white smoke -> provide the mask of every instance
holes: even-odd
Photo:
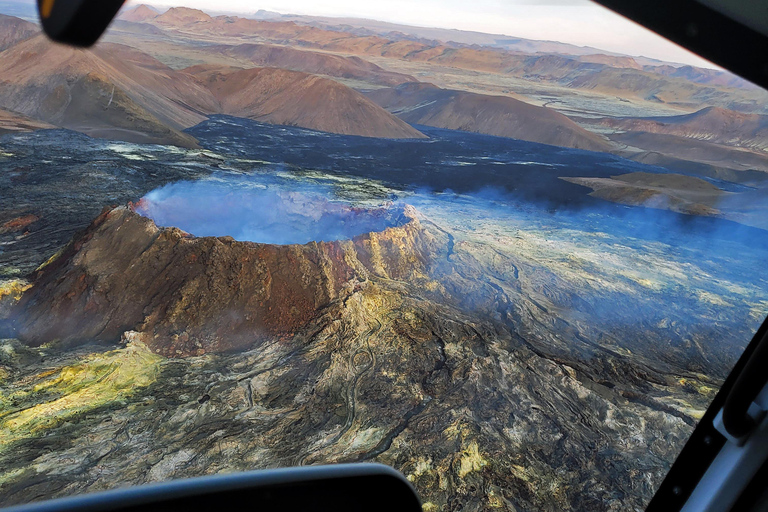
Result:
[[[137,212],[151,219],[160,226],[177,227],[196,236],[231,236],[237,240],[276,244],[303,244],[312,241],[326,241],[348,239],[368,232],[381,231],[394,224],[386,209],[360,209],[343,202],[328,200],[334,196],[330,187],[314,184],[299,188],[294,186],[289,190],[274,181],[255,177],[227,176],[226,179],[213,178],[204,180],[177,182],[148,193],[134,208]]]

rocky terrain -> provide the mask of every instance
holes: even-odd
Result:
[[[16,366],[14,362],[42,356],[23,346],[7,344],[5,361],[15,376],[29,375],[36,384],[34,394],[9,389],[3,422],[4,446],[13,449],[17,472],[5,476],[4,494],[8,500],[97,489],[108,485],[99,468],[118,473],[120,482],[131,483],[273,465],[375,460],[395,465],[417,485],[428,508],[492,508],[498,504],[528,509],[639,507],[690,430],[696,415],[685,407],[702,408],[710,392],[700,390],[682,410],[666,402],[681,378],[704,390],[715,384],[701,375],[687,371],[684,378],[608,350],[578,348],[579,330],[569,335],[568,319],[561,317],[556,336],[577,336],[563,347],[539,337],[549,337],[534,319],[569,296],[555,276],[546,276],[563,296],[538,305],[526,289],[540,281],[523,260],[487,258],[488,247],[465,241],[446,258],[449,238],[437,225],[392,244],[399,266],[342,275],[340,291],[311,285],[329,271],[300,260],[286,266],[264,255],[266,248],[219,239],[184,239],[172,231],[147,230],[148,222],[124,209],[108,212],[56,260],[46,266],[11,315],[40,319],[40,325],[21,328],[22,340],[51,339],[43,324],[58,326],[62,344],[72,344],[63,330],[75,312],[83,342],[99,337],[116,342],[121,328],[93,324],[80,314],[117,321],[129,308],[158,307],[130,331],[131,322],[122,323],[124,348],[106,352],[97,351],[46,378],[27,373],[37,365]],[[68,471],[36,480],[33,473],[46,474],[30,434],[44,430],[72,439],[81,435],[94,440],[87,452],[65,441],[57,447],[58,456],[80,461]],[[185,264],[158,265],[180,286],[164,286],[189,302],[160,301],[151,283],[167,281],[130,256],[130,246],[152,244],[138,259],[152,262],[184,252]],[[322,308],[286,303],[286,277],[303,282],[310,294],[336,292],[321,299]],[[228,251],[245,254],[251,249],[262,272],[237,272],[245,279],[233,279]],[[259,322],[280,318],[279,332],[249,328],[236,335],[236,326],[250,315]],[[420,241],[429,233],[432,261],[414,259]],[[125,247],[126,269],[102,252],[116,246]],[[211,297],[207,289],[216,289],[217,302],[195,301],[189,292]],[[490,263],[498,276],[489,281],[476,276]],[[238,355],[202,356],[206,353],[236,349],[251,349]],[[54,351],[55,361],[81,353]],[[79,308],[67,308],[70,299],[88,301]],[[287,322],[297,309],[305,316],[295,323]],[[393,234],[390,227],[377,238],[385,243]],[[285,248],[299,254],[314,247]],[[132,291],[116,289],[127,280]],[[241,302],[262,299],[265,306]]]
[[[426,510],[642,510],[768,309],[768,282],[762,275],[768,253],[768,161],[762,143],[766,93],[725,72],[657,62],[556,43],[462,33],[447,43],[443,31],[357,21],[350,25],[309,18],[213,16],[193,9],[136,7],[123,12],[103,42],[87,51],[51,45],[25,20],[0,16],[0,506],[117,487],[214,473],[307,464],[376,460],[396,467],[415,484]]]
[[[765,311],[766,282],[752,279],[766,256],[754,235],[747,245],[730,226],[682,224],[662,211],[657,218],[595,208],[557,213],[498,195],[468,191],[462,194],[418,192],[399,186],[398,164],[417,181],[422,160],[451,157],[441,146],[460,148],[466,161],[476,153],[506,164],[504,175],[518,176],[532,165],[516,165],[533,146],[521,142],[517,153],[488,152],[499,139],[460,133],[461,145],[434,130],[429,141],[402,142],[324,135],[327,164],[310,156],[319,134],[253,123],[240,129],[233,118],[223,118],[193,132],[207,151],[98,141],[69,131],[44,131],[5,136],[1,179],[14,179],[16,200],[2,202],[0,314],[4,339],[0,343],[0,486],[3,504],[202,474],[288,465],[375,460],[398,467],[416,485],[428,510],[488,509],[529,510],[641,510]],[[315,227],[344,224],[350,235],[324,242],[278,244],[194,234],[207,215],[231,213],[235,223],[245,211],[214,203],[228,197],[240,204],[263,199],[270,189],[272,221],[316,240]],[[535,145],[542,165],[534,172],[581,190],[557,178],[564,149]],[[617,160],[573,149],[575,175],[586,169],[616,170]],[[363,150],[377,154],[378,179],[345,163],[363,160]],[[192,234],[154,223],[170,210]],[[280,166],[252,159],[249,152],[286,163]],[[406,160],[380,146],[399,143]],[[446,170],[442,179],[459,186],[459,175]],[[474,176],[492,184],[494,175],[480,169]],[[262,148],[255,137],[261,129],[271,142]],[[51,163],[21,168],[32,160]],[[230,153],[216,149],[227,140]],[[90,176],[80,185],[71,177]],[[232,223],[213,223],[229,231]]]

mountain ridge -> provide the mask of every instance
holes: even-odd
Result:
[[[504,96],[493,96],[439,88],[432,84],[418,82],[405,84],[394,88],[371,91],[366,95],[380,105],[411,124],[422,125],[480,133],[566,147],[596,151],[608,151],[612,149],[610,143],[599,135],[587,131],[565,116],[553,110],[536,106]]]
[[[219,87],[217,96],[195,76],[173,69],[147,54],[123,44],[104,42],[87,51],[52,44],[42,35],[36,35],[3,51],[0,60],[0,108],[14,111],[38,120],[98,137],[140,142],[153,142],[195,147],[195,139],[182,131],[204,121],[208,115],[237,112],[246,106],[223,98]],[[335,133],[391,138],[424,137],[420,133],[341,83],[306,73],[268,68],[256,68],[247,81],[243,73],[233,76],[242,78],[244,87],[258,75],[262,84],[283,88],[273,92],[267,111],[259,111],[257,117],[264,122],[286,124]],[[238,95],[239,101],[244,101],[243,90],[227,89],[231,95]],[[252,100],[247,106],[253,110],[254,104]],[[222,99],[227,108],[222,110]]]
[[[500,40],[525,41],[524,46],[516,48],[514,44],[500,45],[496,42],[498,35],[477,33],[485,43],[460,43],[448,40],[440,35],[455,33],[446,29],[436,29],[435,37],[411,36],[395,28],[407,30],[409,26],[393,24],[392,30],[357,30],[347,23],[335,24],[306,21],[315,17],[289,16],[263,16],[255,19],[233,15],[211,16],[200,10],[183,7],[175,7],[150,21],[169,28],[206,31],[213,27],[223,34],[244,35],[259,33],[285,41],[293,37],[300,44],[331,50],[351,52],[360,55],[373,55],[384,56],[385,52],[377,49],[382,46],[408,43],[421,52],[440,48],[442,52],[462,49],[474,52],[476,61],[481,62],[489,59],[488,53],[501,52],[510,55],[525,55],[531,57],[546,55],[568,56],[580,62],[584,58],[594,60],[597,54],[603,62],[624,62],[632,69],[660,75],[672,79],[682,77],[704,85],[719,85],[735,88],[755,88],[751,84],[727,72],[681,64],[658,61],[610,52],[590,47],[584,47],[549,41],[537,41],[505,36]],[[398,58],[411,57],[406,53],[401,53]],[[490,38],[493,44],[486,44]],[[363,43],[357,46],[356,41]]]
[[[600,121],[601,125],[623,130],[672,135],[740,147],[744,147],[763,151],[768,150],[768,115],[750,114],[740,112],[719,107],[709,106],[689,114],[670,116],[639,118],[628,118],[604,119]]]
[[[276,68],[262,68],[242,69],[212,66],[195,66],[184,71],[210,90],[221,105],[220,113],[276,124],[291,125],[333,133],[383,138],[425,138],[423,134],[390,114],[359,93],[335,81],[310,74]]]

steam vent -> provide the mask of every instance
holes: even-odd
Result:
[[[283,245],[236,241],[230,237],[195,237],[177,228],[160,228],[150,219],[125,206],[104,211],[56,257],[34,275],[34,285],[22,298],[15,311],[14,328],[18,337],[32,346],[55,341],[69,347],[90,341],[117,342],[125,336],[144,342],[152,351],[166,356],[181,357],[248,349],[267,339],[288,338],[308,326],[321,310],[342,299],[370,279],[417,282],[427,279],[430,265],[437,257],[444,259],[448,240],[423,229],[412,206],[371,209],[350,209],[332,212],[338,216],[351,216],[363,225],[374,225],[384,228],[345,240]]]

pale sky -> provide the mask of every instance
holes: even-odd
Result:
[[[198,8],[210,12],[224,12],[250,14],[262,9],[288,14],[301,14],[342,17],[359,17],[412,25],[469,30],[533,39],[558,41],[631,55],[639,55],[663,60],[717,68],[710,63],[632,22],[588,0],[324,0],[142,0],[129,0],[130,4],[147,3],[157,6],[182,6]]]

